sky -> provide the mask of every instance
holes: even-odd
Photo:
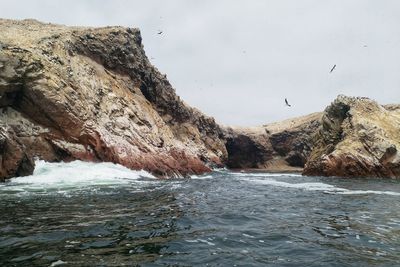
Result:
[[[150,60],[161,72],[166,74],[171,83],[184,101],[216,119],[220,124],[250,126],[259,125],[323,110],[339,94],[370,97],[383,104],[400,103],[400,1],[396,0],[186,0],[154,0],[138,1],[116,0],[25,0],[0,0],[0,17],[14,19],[34,18],[46,22],[78,26],[100,26],[117,25],[140,28],[146,53]],[[284,101],[286,97],[292,106],[287,108]],[[330,74],[331,67],[336,64],[336,69]],[[163,31],[162,35],[156,34],[159,30]]]

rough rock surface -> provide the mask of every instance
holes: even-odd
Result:
[[[221,165],[227,156],[222,130],[213,119],[186,105],[177,95],[165,76],[152,66],[145,55],[139,29],[116,27],[95,28],[71,27],[41,23],[33,20],[16,21],[0,19],[0,177],[4,178],[32,173],[33,158],[36,157],[50,161],[71,160],[109,161],[121,164],[133,169],[145,169],[159,176],[183,175],[209,171],[211,165]]]
[[[318,132],[314,138],[314,148],[306,165],[304,170],[304,174],[309,175],[316,175],[350,177],[385,177],[400,178],[400,106],[396,105],[390,105],[382,106],[372,100],[365,98],[339,96],[331,105],[326,108],[322,118],[322,123]]]
[[[260,169],[268,171],[301,171],[311,151],[312,142],[311,137],[319,127],[321,113],[314,113],[309,115],[269,124],[258,127],[244,128],[228,128],[226,145],[228,153],[227,167],[237,169]]]
[[[28,156],[25,152],[25,147],[20,143],[18,141],[15,134],[12,129],[7,130],[0,126],[0,160],[1,164],[0,173],[0,180],[11,177],[16,176],[23,176],[28,175],[32,173],[34,168],[34,163],[31,157]]]

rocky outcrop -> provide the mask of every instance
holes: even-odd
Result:
[[[260,169],[270,171],[302,171],[304,165],[308,158],[312,148],[312,136],[318,128],[320,124],[321,113],[314,113],[309,115],[269,124],[258,127],[244,128],[227,128],[227,138],[226,145],[228,153],[227,167],[237,169]]]
[[[304,170],[304,175],[342,176],[340,177],[385,177],[400,178],[400,107],[397,105],[392,105],[382,106],[372,100],[365,98],[339,96],[331,105],[327,107],[322,117],[322,123],[318,132],[313,139],[314,147],[309,159]]]
[[[71,27],[41,23],[33,20],[16,21],[0,19],[0,179],[30,174],[33,170],[35,157],[48,161],[70,161],[76,159],[90,161],[107,161],[121,164],[132,169],[145,169],[160,177],[195,174],[210,171],[212,166],[225,166],[236,169],[261,169],[271,171],[301,171],[305,165],[304,174],[353,177],[357,176],[400,177],[400,105],[381,106],[369,99],[339,96],[324,112],[257,127],[247,128],[222,128],[211,118],[185,104],[177,95],[165,76],[151,65],[145,54],[139,29],[116,27],[93,28]]]
[[[32,20],[15,21],[9,20],[0,20],[0,144],[1,148],[0,177],[9,177],[32,173],[34,156],[49,161],[72,160],[109,161],[121,164],[133,169],[145,169],[159,176],[184,175],[209,171],[211,166],[223,164],[227,156],[222,130],[213,119],[186,105],[177,95],[165,76],[152,66],[145,55],[139,30],[130,28],[116,27],[95,28],[69,27],[42,23]]]

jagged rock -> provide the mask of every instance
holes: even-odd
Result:
[[[45,24],[32,20],[15,21],[0,19],[0,30],[0,126],[14,133],[2,137],[10,150],[1,149],[2,157],[10,157],[14,148],[22,153],[15,156],[18,167],[2,164],[0,178],[32,173],[32,168],[27,167],[34,157],[51,161],[72,160],[109,161],[121,164],[133,169],[144,169],[161,176],[184,175],[209,171],[212,165],[221,165],[227,156],[222,130],[213,119],[188,106],[176,95],[174,90],[164,75],[151,65],[144,52],[140,33],[138,29],[118,27],[90,28]]]
[[[385,177],[400,178],[400,155],[398,151],[400,147],[400,107],[395,105],[382,106],[374,101],[367,98],[349,97],[340,95],[332,104],[326,108],[322,118],[322,123],[318,132],[313,139],[314,147],[303,173],[307,175],[339,176],[344,177]]]

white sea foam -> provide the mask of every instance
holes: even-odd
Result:
[[[387,191],[367,190],[354,190],[337,187],[333,185],[328,184],[319,182],[295,183],[291,183],[280,181],[270,178],[241,178],[247,181],[261,184],[287,188],[300,189],[310,191],[322,191],[326,193],[333,194],[351,195],[370,194],[388,195],[395,196],[400,196],[400,192]]]
[[[61,260],[58,260],[54,262],[49,266],[52,267],[66,264],[68,262],[65,262]]]
[[[136,183],[145,183],[149,181],[138,180],[141,178],[155,178],[146,171],[134,171],[120,165],[111,163],[95,163],[79,161],[75,161],[67,163],[49,163],[38,159],[33,175],[28,176],[13,178],[0,186],[1,191],[8,191],[19,192],[50,189],[56,188],[60,190],[76,188],[80,188],[88,186],[105,185],[114,185]]]
[[[298,173],[277,173],[259,172],[254,173],[242,172],[234,172],[228,174],[231,175],[241,177],[276,177],[285,178],[298,177],[302,177],[302,175]]]
[[[254,236],[247,234],[243,233],[241,234],[245,237],[252,238],[256,238]]]
[[[214,177],[211,175],[193,175],[189,177],[192,179],[195,180],[213,179]]]
[[[200,241],[196,240],[185,240],[186,242],[191,243],[197,243]]]
[[[212,242],[202,239],[198,239],[196,240],[202,243],[204,243],[211,246],[215,246],[216,245]]]

